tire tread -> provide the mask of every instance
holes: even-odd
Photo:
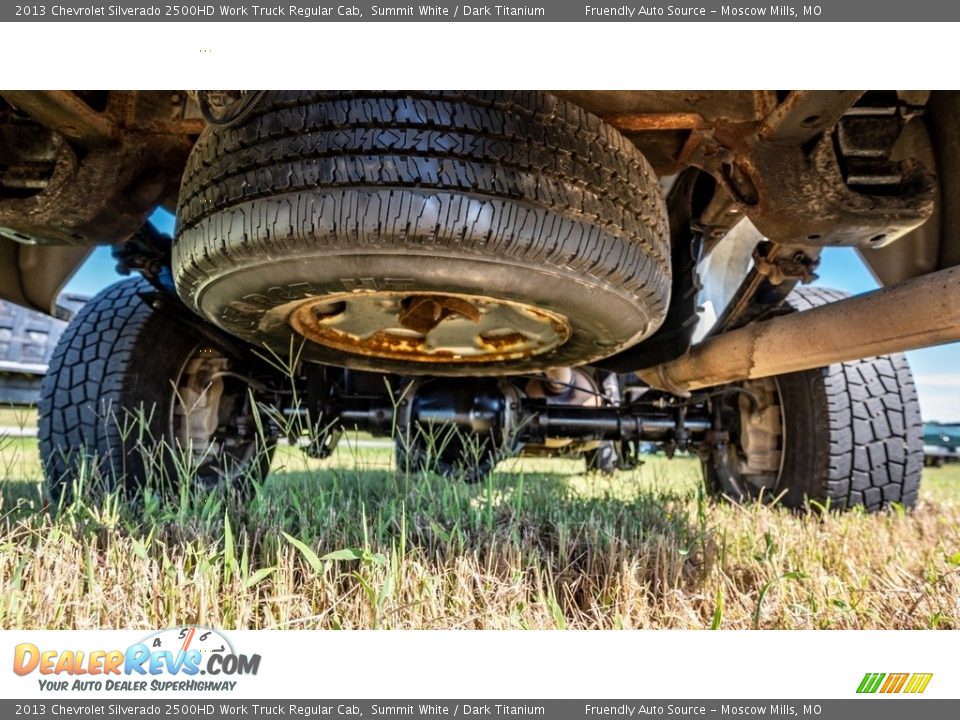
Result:
[[[915,384],[906,358],[901,353],[836,364],[814,371],[816,389],[821,390],[824,401],[819,413],[829,439],[825,476],[821,479],[822,487],[811,486],[811,496],[841,509],[862,506],[870,513],[894,502],[911,508],[917,502],[923,462],[921,413]],[[788,303],[796,310],[801,311],[843,299],[847,294],[834,290],[804,287],[796,289],[788,298]]]

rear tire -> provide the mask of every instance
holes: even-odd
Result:
[[[873,513],[894,502],[910,508],[916,504],[923,466],[921,414],[915,386],[907,361],[901,354],[848,362],[736,385],[723,413],[725,427],[731,438],[724,451],[713,451],[704,464],[707,489],[737,501],[778,498],[785,507],[800,509],[811,501],[838,511],[859,507]],[[843,298],[843,293],[817,288],[797,288],[787,300],[790,311],[800,311]],[[749,407],[756,401],[742,391],[750,392],[766,409]],[[751,436],[754,450],[748,452],[746,438]]]
[[[212,344],[142,298],[157,293],[145,280],[133,279],[110,286],[86,304],[65,331],[54,352],[42,386],[39,427],[40,453],[51,498],[57,502],[82,475],[96,493],[122,488],[132,495],[148,481],[165,488],[175,487],[189,447],[195,449],[190,456],[195,471],[191,480],[207,490],[228,479],[234,487],[244,492],[267,475],[274,447],[273,438],[259,438],[252,422],[240,429],[241,409],[248,399],[246,382],[222,373],[212,373],[192,395],[189,408],[184,408],[188,373],[215,358],[219,366],[235,371]],[[207,424],[218,425],[207,448],[184,440],[196,427],[186,425],[201,412],[214,384],[220,383],[219,402],[204,418]]]

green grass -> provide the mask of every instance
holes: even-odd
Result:
[[[960,499],[960,463],[952,463],[939,468],[928,468],[924,470],[923,483],[924,496],[936,500],[955,500]]]
[[[960,465],[927,471],[918,509],[908,514],[894,509],[871,517],[861,513],[797,516],[777,507],[742,507],[705,501],[700,491],[699,470],[693,459],[652,457],[638,470],[609,477],[584,475],[579,461],[511,459],[486,482],[472,486],[435,477],[396,472],[390,450],[358,450],[344,445],[327,461],[314,461],[287,447],[279,450],[272,473],[251,503],[241,505],[229,496],[188,494],[167,505],[151,494],[135,512],[117,501],[77,502],[54,513],[45,503],[34,439],[0,439],[0,628],[149,628],[188,623],[238,628],[960,628]]]

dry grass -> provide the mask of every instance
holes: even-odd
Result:
[[[706,503],[698,492],[699,472],[693,460],[652,458],[637,471],[608,478],[579,475],[580,465],[567,461],[508,462],[488,483],[469,487],[434,477],[406,477],[392,470],[390,451],[343,449],[326,462],[307,461],[287,449],[279,455],[274,472],[251,505],[235,509],[229,497],[186,498],[170,507],[149,498],[136,516],[117,503],[77,503],[54,514],[43,504],[34,440],[0,440],[0,582],[0,628],[151,628],[188,623],[237,628],[960,628],[960,466],[929,472],[917,511],[799,517],[777,508]]]

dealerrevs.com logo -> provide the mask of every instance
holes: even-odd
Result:
[[[13,669],[18,676],[37,674],[40,689],[48,691],[110,691],[119,692],[166,691],[233,691],[237,684],[236,677],[257,675],[262,657],[258,654],[247,655],[235,652],[229,640],[218,631],[197,627],[183,627],[161,631],[129,646],[124,650],[45,649],[30,643],[22,643],[15,646]]]

